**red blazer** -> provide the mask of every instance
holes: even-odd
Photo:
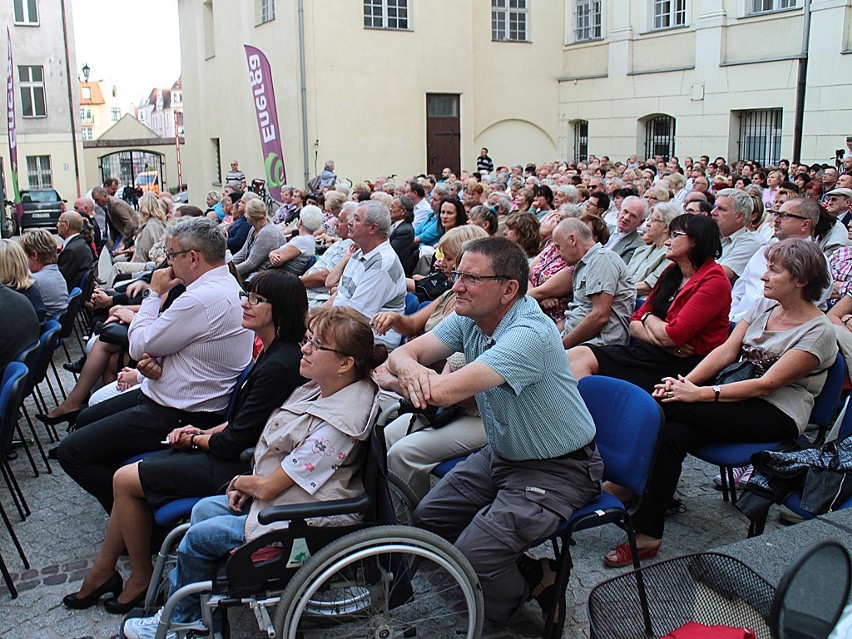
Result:
[[[722,267],[710,258],[696,272],[678,293],[670,306],[665,319],[667,323],[666,331],[671,340],[679,345],[688,344],[698,355],[705,355],[724,342],[730,334],[729,316],[731,304],[731,285]],[[655,286],[643,304],[632,316],[631,320],[640,320],[644,312],[650,312],[652,299],[659,289]]]

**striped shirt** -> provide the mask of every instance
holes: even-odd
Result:
[[[405,275],[401,263],[388,240],[365,254],[360,249],[353,254],[345,268],[340,281],[334,306],[350,306],[358,311],[369,322],[376,313],[383,311],[403,313],[405,309],[406,291]],[[391,349],[399,345],[401,340],[400,334],[392,330],[383,335],[375,335],[376,340]]]
[[[225,265],[212,269],[190,284],[166,311],[159,313],[160,299],[153,296],[144,300],[128,331],[131,357],[138,360],[144,353],[159,360],[162,366],[162,375],[158,380],[144,379],[141,386],[142,394],[160,405],[192,412],[223,412],[228,404],[230,393],[239,375],[250,362],[254,337],[251,331],[242,328],[242,310],[239,297],[240,287]]]
[[[579,393],[576,382],[571,373],[559,333],[554,322],[543,313],[535,300],[527,296],[515,303],[503,317],[491,337],[487,335],[469,318],[452,313],[432,330],[433,334],[451,350],[463,352],[469,363],[475,361],[491,368],[506,381],[501,385],[476,394],[476,399],[489,443],[497,454],[508,460],[551,459],[575,451],[590,443],[596,433],[594,423]]]

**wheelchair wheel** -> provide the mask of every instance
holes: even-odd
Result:
[[[427,531],[405,526],[380,526],[357,531],[328,545],[308,560],[290,581],[276,610],[274,625],[278,637],[293,639],[331,639],[349,637],[388,639],[418,636],[431,639],[469,637],[478,637],[481,632],[484,614],[482,593],[478,578],[467,560],[448,542]],[[409,579],[408,565],[416,558],[418,565],[417,572]]]
[[[413,512],[418,502],[417,497],[409,485],[401,478],[393,472],[388,472],[388,488],[396,516],[397,521],[400,525],[411,526],[413,519]]]

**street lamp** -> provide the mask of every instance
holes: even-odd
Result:
[[[83,68],[82,66],[82,71],[85,83],[86,82],[88,82],[90,73],[90,67],[85,62]]]

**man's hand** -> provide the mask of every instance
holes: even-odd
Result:
[[[137,297],[142,294],[143,291],[151,287],[144,281],[142,280],[136,280],[136,281],[128,285],[126,289],[126,293],[128,297],[132,298]]]
[[[154,292],[161,296],[166,294],[175,286],[182,283],[182,280],[176,277],[171,267],[167,269],[159,269],[153,272],[150,287]]]
[[[144,353],[137,364],[137,370],[149,379],[155,380],[159,379],[162,373],[162,367],[155,358],[150,357],[147,353]]]
[[[111,296],[107,295],[105,291],[101,289],[95,289],[92,294],[91,299],[92,306],[96,309],[103,309],[111,307],[114,299]]]
[[[119,322],[128,325],[132,322],[135,316],[135,312],[132,310],[124,306],[114,306],[110,311],[109,316],[105,323],[106,324],[114,322]]]
[[[138,384],[139,382],[137,370],[126,367],[124,367],[117,377],[117,387],[119,391],[124,391]]]
[[[435,371],[419,364],[413,363],[397,371],[398,387],[398,391],[418,409],[426,408],[429,404],[431,397],[431,380],[439,375]]]

